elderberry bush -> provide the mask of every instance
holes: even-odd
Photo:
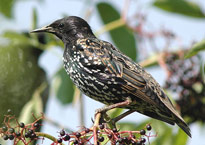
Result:
[[[188,59],[184,59],[184,55],[185,51],[182,51],[178,53],[167,53],[165,58],[166,68],[168,72],[168,78],[166,79],[165,88],[176,94],[177,94],[177,98],[176,102],[179,108],[180,108],[181,114],[184,117],[188,117],[189,119],[189,123],[191,123],[196,121],[200,121],[205,122],[205,90],[205,84],[203,76],[204,75],[202,70],[205,67],[201,65],[201,57],[200,55],[196,55]]]

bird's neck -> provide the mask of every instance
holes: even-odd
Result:
[[[85,34],[79,33],[72,37],[66,37],[61,40],[63,41],[65,48],[64,53],[67,53],[71,58],[73,54],[76,50],[77,52],[76,47],[77,41],[80,39],[91,39],[96,38],[95,35],[91,34]]]

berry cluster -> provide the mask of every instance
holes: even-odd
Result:
[[[205,104],[203,100],[205,99],[205,83],[203,77],[202,71],[200,71],[200,61],[201,59],[199,55],[194,56],[189,59],[184,59],[183,60],[185,51],[181,51],[178,53],[167,53],[165,59],[166,57],[165,62],[168,73],[168,77],[166,81],[165,88],[170,90],[176,94],[177,94],[178,98],[176,101],[183,117],[189,117],[190,119],[190,123],[199,120],[205,122]]]
[[[5,140],[12,140],[15,142],[12,144],[16,145],[20,142],[23,142],[23,144],[27,145],[33,141],[38,139],[38,138],[35,131],[38,130],[41,125],[39,122],[43,117],[43,116],[37,119],[34,115],[32,116],[36,119],[35,120],[34,122],[30,124],[26,124],[26,125],[22,122],[19,123],[15,117],[11,115],[5,115],[4,121],[3,124],[4,124],[3,127],[0,128],[0,136]]]
[[[131,144],[132,145],[145,145],[145,143],[148,139],[149,142],[149,137],[153,137],[156,135],[151,136],[150,134],[148,135],[147,136],[146,132],[151,130],[152,128],[150,124],[146,125],[145,129],[143,129],[139,131],[120,131],[115,128],[111,129],[106,126],[106,124],[101,124],[98,126],[97,137],[97,141],[99,145],[103,142],[103,144],[107,144],[108,143],[114,145],[116,144],[121,145]],[[58,143],[62,143],[63,141],[67,141],[75,145],[85,145],[90,144],[92,145],[91,140],[94,137],[93,128],[89,129],[90,128],[81,128],[83,129],[79,132],[67,133],[63,130],[62,130],[58,133],[60,134],[58,140],[57,138],[57,143],[53,143],[53,145],[54,145]]]

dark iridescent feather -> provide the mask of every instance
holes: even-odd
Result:
[[[132,100],[131,104],[124,107],[125,108],[133,110],[154,118],[168,123],[173,125],[176,123],[191,137],[190,129],[178,113],[177,113],[168,97],[163,91],[160,86],[149,73],[148,73],[138,64],[125,55],[112,45],[95,37],[86,21],[78,17],[71,16],[63,19],[58,20],[51,24],[41,29],[34,30],[34,32],[48,32],[53,33],[57,36],[64,42],[65,46],[64,56],[63,57],[65,69],[70,76],[74,83],[83,93],[92,98],[105,104],[109,105],[125,101],[128,97]]]

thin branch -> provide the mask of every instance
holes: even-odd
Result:
[[[113,21],[105,25],[94,33],[96,34],[94,35],[98,36],[106,32],[117,28],[122,26],[126,24],[126,20],[125,22],[121,17],[120,19]]]
[[[84,121],[85,123],[84,118],[85,118],[84,115],[84,109],[85,111],[84,107],[84,103],[82,93],[80,93],[79,102],[79,114],[80,122],[80,126],[84,126],[85,125]]]
[[[46,133],[39,132],[35,132],[36,135],[39,136],[44,137],[51,140],[51,141],[56,142],[57,142],[57,139],[53,136]],[[64,145],[62,142],[61,145]]]

